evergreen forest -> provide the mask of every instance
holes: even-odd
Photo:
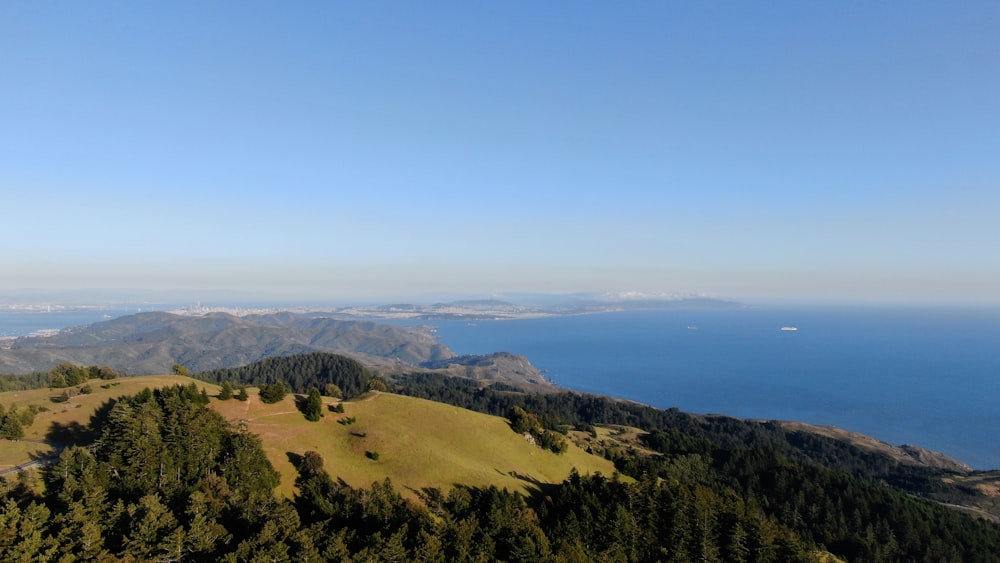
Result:
[[[262,452],[260,439],[208,408],[209,397],[195,384],[148,390],[110,402],[92,417],[84,443],[68,447],[36,477],[30,472],[0,481],[0,560],[9,561],[619,561],[724,561],[747,562],[826,561],[1000,561],[1000,525],[947,508],[927,497],[941,492],[932,472],[877,459],[837,440],[803,436],[768,423],[752,423],[724,417],[703,417],[577,393],[533,394],[500,384],[484,387],[475,381],[413,372],[384,382],[389,392],[419,396],[509,418],[513,430],[566,436],[571,429],[593,432],[596,425],[619,424],[645,429],[643,448],[609,447],[594,452],[614,461],[618,474],[571,475],[560,484],[539,484],[534,495],[456,484],[448,490],[428,488],[406,496],[388,479],[353,488],[336,476],[336,464],[314,452],[289,453],[297,472],[293,499],[274,494],[280,477]],[[335,384],[351,397],[368,390],[371,376],[353,360],[311,354],[197,377],[238,386],[283,383],[297,394]]]

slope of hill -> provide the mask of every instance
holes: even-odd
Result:
[[[791,431],[803,431],[830,438],[853,445],[862,450],[880,455],[899,463],[921,467],[940,469],[944,471],[967,474],[974,471],[969,465],[939,453],[911,445],[895,446],[856,432],[850,431],[835,427],[814,425],[796,421],[782,421],[779,425]]]
[[[344,414],[327,411],[319,422],[306,422],[291,395],[276,404],[263,404],[253,388],[248,402],[211,400],[210,406],[231,421],[246,423],[248,429],[262,438],[265,454],[282,476],[279,490],[290,498],[296,473],[289,454],[301,455],[310,450],[319,452],[327,462],[327,471],[356,487],[389,477],[406,495],[415,496],[424,488],[432,487],[446,490],[457,484],[497,487],[526,492],[542,483],[559,483],[575,468],[582,474],[600,472],[610,476],[615,470],[611,462],[573,447],[561,456],[529,444],[522,436],[514,433],[504,419],[422,399],[382,393],[371,394],[358,401],[344,402]],[[0,440],[0,472],[36,460],[77,439],[87,440],[84,429],[94,413],[111,399],[138,393],[142,389],[194,383],[214,398],[220,387],[185,377],[164,375],[122,378],[108,381],[91,381],[92,393],[74,395],[66,402],[54,403],[63,390],[40,389],[0,393],[0,406],[24,408],[36,405],[46,408],[25,431],[25,439],[19,442]],[[349,417],[357,420],[351,425],[337,423]],[[324,398],[327,407],[339,403],[333,398]],[[379,453],[377,461],[365,456],[369,452]]]
[[[248,401],[213,401],[210,406],[231,420],[245,422],[250,431],[261,436],[266,455],[282,476],[281,492],[290,497],[295,468],[289,455],[315,451],[323,455],[328,473],[358,488],[389,477],[404,495],[415,496],[425,488],[449,489],[456,484],[497,487],[527,492],[543,483],[559,483],[574,469],[584,474],[599,472],[609,476],[615,472],[614,464],[572,446],[565,454],[558,455],[528,443],[523,436],[514,433],[505,419],[426,400],[384,393],[372,393],[361,400],[344,402],[344,413],[325,412],[324,418],[315,423],[306,421],[295,405],[295,399],[290,396],[275,404],[263,404],[253,391]],[[334,398],[324,398],[328,407],[338,403]]]

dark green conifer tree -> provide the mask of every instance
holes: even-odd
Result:
[[[310,421],[318,421],[322,416],[322,398],[318,389],[312,388],[309,392],[303,411],[306,419]]]

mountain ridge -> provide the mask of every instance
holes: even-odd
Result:
[[[375,365],[401,363],[416,365],[426,361],[433,361],[456,357],[455,353],[423,331],[366,321],[353,321],[313,317],[287,312],[242,316],[214,312],[196,316],[159,312],[148,312],[125,316],[98,323],[65,329],[53,335],[21,337],[4,341],[0,350],[0,372],[18,374],[47,370],[62,362],[92,365],[108,365],[117,370],[135,374],[168,373],[176,362],[196,371],[243,365],[271,356],[311,352],[345,353]]]

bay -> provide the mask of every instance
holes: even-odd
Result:
[[[1000,468],[1000,309],[902,308],[751,308],[735,310],[636,311],[524,320],[434,323],[440,340],[462,355],[505,351],[525,355],[557,385],[576,390],[630,399],[662,408],[677,407],[687,412],[724,414],[744,418],[793,420],[854,430],[893,444],[912,444],[947,454],[980,469]]]
[[[134,308],[108,307],[97,307],[78,310],[46,309],[26,310],[22,309],[10,310],[0,310],[0,337],[6,338],[48,333],[70,327],[85,325],[108,320],[127,314],[137,312]]]

